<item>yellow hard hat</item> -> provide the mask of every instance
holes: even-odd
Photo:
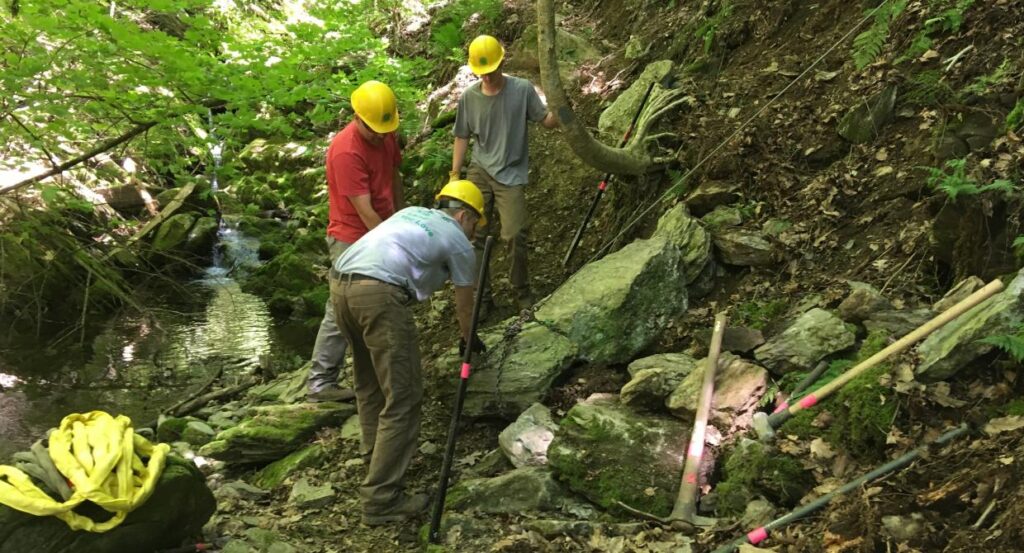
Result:
[[[497,39],[489,35],[480,35],[473,40],[469,47],[469,65],[473,73],[477,75],[482,75],[490,73],[496,70],[502,61],[505,53],[504,49]]]
[[[399,119],[395,94],[389,86],[379,81],[371,80],[362,84],[352,93],[351,100],[353,109],[357,115],[364,123],[377,133],[389,133],[395,131],[399,125]]]
[[[454,180],[447,183],[434,198],[439,201],[443,197],[451,198],[459,201],[469,206],[476,211],[480,218],[479,226],[485,226],[487,222],[484,213],[484,201],[483,196],[479,188],[472,182],[468,180]]]

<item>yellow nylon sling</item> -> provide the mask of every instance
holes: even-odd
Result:
[[[15,467],[0,464],[0,503],[20,511],[39,516],[56,516],[74,530],[105,532],[118,526],[132,510],[141,505],[149,498],[164,467],[169,448],[167,444],[154,444],[133,432],[130,419],[124,416],[113,417],[103,411],[94,411],[84,414],[71,414],[62,419],[60,427],[49,436],[49,454],[58,470],[71,483],[73,494],[67,501],[58,502],[34,485],[29,476]],[[98,523],[71,510],[87,500],[114,514],[109,520]],[[148,456],[148,462],[144,465],[141,456]]]

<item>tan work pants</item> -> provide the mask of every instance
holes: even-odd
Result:
[[[371,514],[386,512],[402,499],[406,472],[416,448],[420,428],[423,387],[415,321],[408,306],[411,302],[410,295],[400,287],[372,280],[353,280],[343,274],[340,279],[331,279],[331,297],[337,322],[353,354],[354,387],[361,429],[361,451],[368,464],[367,474],[359,490],[364,512]]]
[[[467,179],[477,185],[484,197],[485,213],[488,223],[477,235],[474,244],[477,255],[476,274],[479,274],[480,264],[486,237],[492,233],[495,207],[499,215],[501,230],[501,239],[508,244],[511,250],[511,261],[510,280],[517,299],[529,296],[530,292],[527,265],[529,219],[525,194],[525,186],[508,186],[500,183],[479,166],[472,163],[467,171]],[[483,284],[484,298],[491,292],[489,278]]]

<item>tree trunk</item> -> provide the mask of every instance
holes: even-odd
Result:
[[[554,0],[537,0],[538,30],[538,54],[542,86],[547,98],[549,109],[556,114],[562,127],[569,146],[582,161],[605,173],[640,175],[649,172],[654,165],[653,159],[643,153],[643,149],[613,148],[600,142],[592,136],[587,128],[578,120],[569,104],[561,82],[556,51],[556,34]]]

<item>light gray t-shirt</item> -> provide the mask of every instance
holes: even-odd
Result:
[[[368,232],[345,251],[334,263],[334,269],[341,274],[355,273],[400,286],[415,294],[418,301],[423,301],[442,286],[449,277],[456,286],[474,286],[475,251],[457,221],[443,211],[421,207],[409,207],[399,211]]]
[[[472,160],[500,183],[512,186],[526,184],[528,180],[528,156],[527,121],[541,122],[547,114],[547,109],[529,80],[506,75],[503,89],[497,95],[487,96],[483,92],[479,81],[465,90],[459,100],[453,134],[459,138],[474,138]]]

